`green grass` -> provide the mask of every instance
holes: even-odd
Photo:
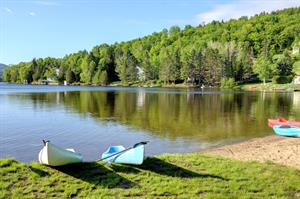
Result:
[[[211,156],[205,156],[197,153],[189,154],[163,155],[146,159],[143,165],[139,166],[112,165],[110,168],[101,163],[85,163],[66,166],[58,168],[53,168],[34,163],[27,164],[20,163],[13,159],[0,159],[0,198],[48,198],[52,197],[59,198],[172,198],[198,198],[202,197],[207,198],[300,198],[300,172],[294,169],[270,163],[263,164],[255,162],[244,162]]]
[[[255,87],[255,90],[260,91],[265,90],[269,91],[280,90],[299,89],[300,89],[300,85],[288,84],[274,84],[270,82],[264,85],[263,83],[249,84],[245,84],[241,85],[241,88],[244,90],[254,90]]]

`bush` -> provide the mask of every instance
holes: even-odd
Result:
[[[240,88],[235,81],[234,78],[223,78],[221,81],[221,88],[226,89],[238,89]]]
[[[274,84],[282,84],[291,83],[293,79],[293,75],[285,76],[281,76],[275,75],[274,77],[273,75],[272,82]]]

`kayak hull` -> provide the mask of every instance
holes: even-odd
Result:
[[[83,158],[81,154],[77,153],[72,149],[64,149],[52,144],[48,141],[49,142],[46,142],[44,146],[39,153],[38,158],[40,163],[51,166],[59,166],[76,163],[79,163],[83,161]]]
[[[274,128],[273,129],[276,134],[281,136],[294,137],[300,137],[300,128],[295,126],[286,126],[280,125],[276,125],[272,127]]]
[[[115,153],[118,153],[125,150],[125,147],[121,146],[112,146],[107,149],[102,155],[102,159],[107,157],[111,156],[113,157],[108,158],[102,161],[113,163],[127,164],[140,165],[143,163],[145,155],[144,154],[144,145],[139,145],[124,152],[124,153],[117,154]],[[114,157],[113,154],[115,154],[116,154]]]
[[[268,119],[268,124],[270,128],[271,126],[271,128],[276,125],[282,125],[293,126],[300,127],[300,122],[292,121],[285,120],[284,118],[281,118],[277,119]]]

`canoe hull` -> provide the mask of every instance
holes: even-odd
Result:
[[[138,146],[131,149],[123,153],[119,154],[116,155],[106,159],[104,161],[112,163],[115,162],[113,163],[127,164],[140,165],[143,163],[145,155],[144,156],[145,151],[144,149],[144,145],[138,145]],[[102,154],[102,158],[105,158],[114,154],[122,151],[126,149],[122,146],[111,146]]]
[[[273,128],[274,131],[277,135],[291,137],[300,137],[300,128],[295,126],[289,126],[289,127],[287,126],[275,125]]]
[[[282,118],[278,118],[280,119],[268,119],[268,124],[270,128],[271,126],[271,128],[276,125],[284,125],[293,126],[300,127],[300,122],[292,121],[288,121]]]
[[[50,143],[51,142],[46,142],[44,146],[39,153],[39,162],[46,165],[53,166],[59,166],[76,163],[82,162],[83,159],[81,154],[75,152],[75,151],[64,149]]]

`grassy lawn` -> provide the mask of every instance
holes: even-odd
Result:
[[[101,163],[86,163],[67,166],[59,168],[53,168],[34,163],[27,164],[20,163],[13,159],[0,159],[0,198],[47,198],[51,197],[60,198],[100,198],[195,198],[203,197],[208,198],[300,198],[300,172],[296,170],[283,166],[277,165],[271,163],[263,164],[255,162],[244,162],[217,157],[200,155],[196,153],[190,154],[163,155],[146,159],[143,165],[137,166],[112,165],[110,168]]]
[[[266,83],[264,86],[263,83],[257,83],[255,84],[245,84],[241,85],[241,88],[244,90],[254,90],[254,88],[259,91],[264,90],[281,90],[296,89],[300,89],[300,85],[288,84],[280,84]]]

